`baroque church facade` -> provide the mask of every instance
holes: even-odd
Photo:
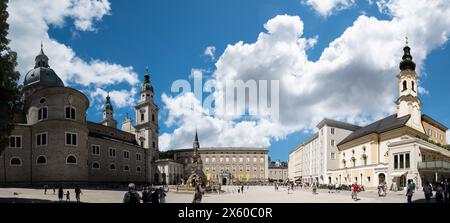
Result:
[[[374,188],[380,185],[385,185],[392,190],[403,189],[406,185],[408,180],[412,180],[420,187],[427,182],[437,182],[450,177],[450,151],[444,148],[447,146],[446,137],[447,127],[429,116],[422,113],[422,104],[419,97],[418,90],[419,77],[415,70],[416,65],[411,54],[411,49],[406,43],[403,56],[399,66],[401,72],[397,75],[399,90],[399,96],[396,101],[397,113],[363,127],[357,126],[348,127],[349,124],[330,120],[325,120],[331,128],[324,131],[323,126],[318,125],[319,132],[306,142],[299,146],[290,153],[289,168],[290,180],[301,182],[326,184],[347,185],[356,183],[368,188]],[[311,141],[317,141],[313,150],[317,151],[319,155],[313,157],[314,160],[327,160],[328,165],[309,163],[310,152],[305,153]],[[323,166],[324,171],[315,175],[311,174],[313,170]]]
[[[20,112],[15,115],[15,125],[10,137],[10,142],[0,157],[0,184],[14,184],[19,185],[48,184],[54,183],[77,184],[126,183],[132,182],[139,183],[152,183],[159,181],[155,163],[158,158],[158,106],[153,102],[154,93],[149,74],[148,67],[140,93],[140,99],[135,108],[136,124],[127,116],[122,125],[122,129],[117,129],[117,122],[114,118],[114,111],[108,94],[103,110],[103,119],[98,123],[88,121],[86,112],[89,107],[89,100],[81,91],[65,86],[63,82],[49,65],[49,59],[44,53],[41,46],[40,54],[35,58],[35,67],[25,75],[22,91],[22,107]]]

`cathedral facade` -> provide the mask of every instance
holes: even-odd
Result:
[[[136,125],[128,116],[124,121],[121,129],[117,129],[117,122],[114,118],[114,111],[108,94],[103,110],[103,119],[98,123],[88,121],[86,112],[89,107],[89,100],[81,91],[65,86],[63,82],[49,65],[48,58],[44,53],[41,45],[41,51],[35,60],[35,67],[27,73],[24,79],[22,93],[22,109],[15,117],[15,125],[10,137],[10,142],[0,157],[0,184],[6,185],[10,184],[23,185],[62,183],[69,184],[92,184],[115,183],[153,183],[156,171],[155,162],[158,158],[158,107],[153,101],[154,94],[147,68],[139,102],[135,107],[136,113]]]

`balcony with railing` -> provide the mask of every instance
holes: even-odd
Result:
[[[450,162],[442,161],[430,161],[426,162],[419,162],[418,164],[418,168],[419,170],[434,169],[443,169],[450,170]]]

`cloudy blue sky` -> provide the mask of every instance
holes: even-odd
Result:
[[[421,80],[420,97],[423,103],[423,112],[450,127],[450,110],[448,85],[450,78],[447,67],[450,57],[448,42],[450,31],[450,2],[446,0],[425,1],[421,0],[244,0],[211,1],[207,0],[178,1],[172,0],[132,1],[104,0],[43,0],[39,1],[15,0],[9,4],[11,48],[19,53],[19,70],[23,76],[32,67],[42,39],[45,53],[50,57],[50,65],[68,86],[81,90],[91,99],[88,120],[99,121],[106,92],[110,92],[115,108],[115,117],[120,123],[127,112],[134,115],[133,106],[139,98],[139,90],[147,63],[150,68],[151,77],[160,111],[160,132],[159,145],[161,150],[191,146],[194,130],[198,129],[202,146],[268,146],[273,159],[287,160],[289,151],[313,134],[317,123],[326,117],[362,125],[394,113],[398,87],[396,77],[404,43],[404,37],[408,35]],[[171,92],[172,82],[183,79],[193,83],[193,76],[203,75],[203,83],[211,79],[216,86],[215,94],[204,92],[203,99],[210,95],[218,101],[223,92],[220,86],[227,80],[280,80],[279,120],[264,116],[249,116],[225,117],[209,113],[192,93],[178,94]],[[225,108],[217,105],[219,112]]]

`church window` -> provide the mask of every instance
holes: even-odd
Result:
[[[136,155],[136,159],[137,161],[141,161],[141,154],[137,153]]]
[[[73,155],[69,155],[66,159],[66,164],[76,164],[77,162],[77,160],[75,156]]]
[[[116,155],[116,149],[114,148],[109,148],[109,156],[111,157],[115,157]]]
[[[40,134],[36,134],[36,146],[46,146],[47,144],[47,133],[38,133]]]
[[[42,97],[44,98],[41,98],[39,102],[40,104],[44,104],[46,102],[46,98]]]
[[[123,158],[125,159],[129,159],[129,151],[123,151]]]
[[[43,107],[39,109],[38,112],[38,121],[44,120],[48,118],[48,109],[47,107]]]
[[[75,133],[66,132],[66,145],[75,146],[77,146],[77,134]]]
[[[74,107],[65,107],[65,117],[66,119],[70,119],[75,120],[76,115],[76,111]]]
[[[110,166],[110,170],[115,170],[116,168],[114,164],[111,164]]]
[[[407,82],[405,81],[403,81],[403,90],[401,91],[406,91],[407,89]]]
[[[42,155],[38,157],[36,163],[39,164],[46,164],[47,162],[46,157]]]
[[[145,114],[141,112],[141,122],[144,122],[145,118],[144,115]]]
[[[22,140],[22,136],[10,136],[9,139],[9,147],[12,148],[22,148],[21,142]]]
[[[156,115],[152,114],[152,119],[153,123],[155,120],[155,116]]]
[[[92,166],[93,169],[99,169],[100,168],[99,163],[95,162],[94,162]]]
[[[137,172],[141,172],[141,168],[139,167],[137,167],[136,170]]]
[[[156,148],[156,144],[154,140],[152,143],[152,147],[155,148]]]
[[[415,91],[415,83],[416,82],[412,81],[412,91],[416,92]]]
[[[124,166],[124,171],[129,171],[129,166]]]
[[[21,159],[17,157],[12,157],[14,158],[11,158],[10,162],[10,166],[21,166],[22,164]]]
[[[96,145],[93,145],[91,146],[92,150],[92,154],[95,155],[99,155],[100,153],[100,146]]]

